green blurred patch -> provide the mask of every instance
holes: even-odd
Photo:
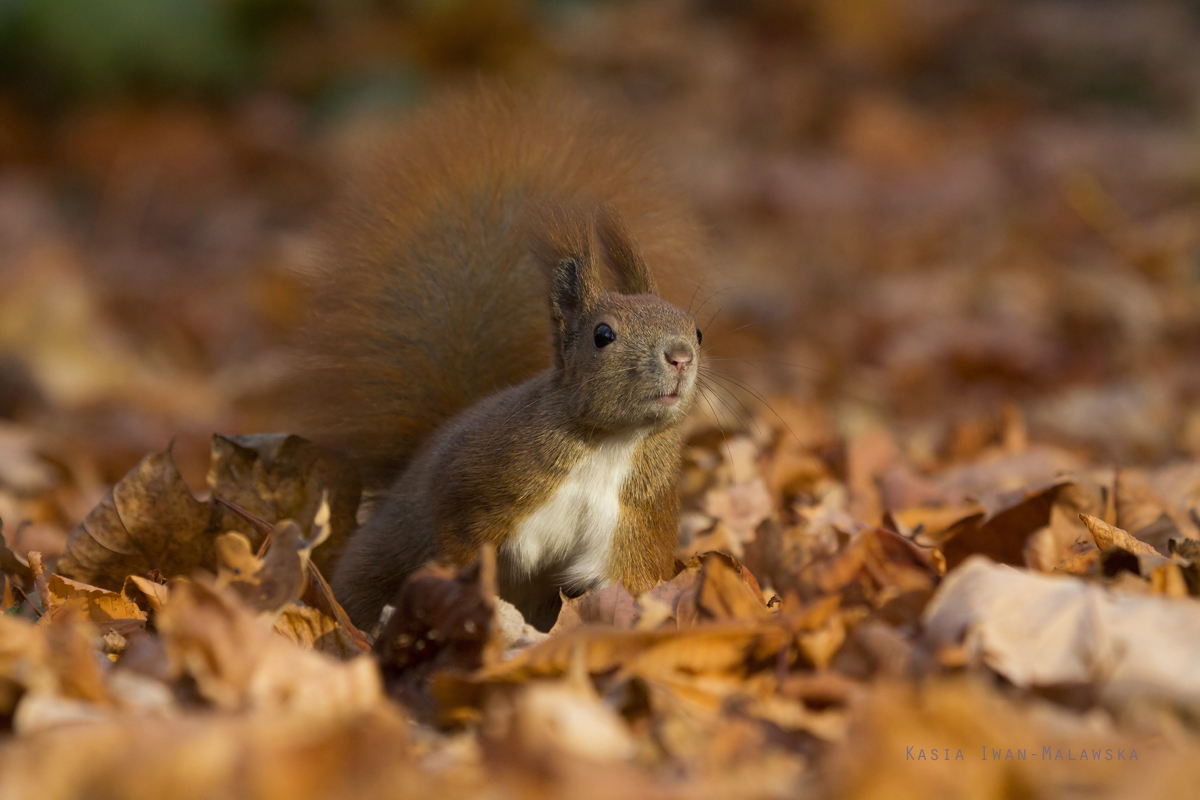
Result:
[[[361,112],[379,114],[399,112],[412,108],[421,97],[426,82],[418,71],[398,65],[358,73],[350,73],[332,78],[313,101],[313,114],[319,119],[335,119]]]
[[[264,81],[277,90],[298,91],[326,107],[408,105],[413,95],[413,67],[437,70],[502,70],[537,47],[537,31],[547,15],[590,0],[211,0],[0,0],[0,90],[15,88],[26,101],[49,106],[88,95],[144,91],[174,93],[188,90],[220,95],[257,87]]]
[[[240,3],[209,0],[0,0],[0,66],[11,80],[46,91],[91,92],[133,86],[220,88],[246,78],[252,72],[255,60],[252,44],[239,22]]]

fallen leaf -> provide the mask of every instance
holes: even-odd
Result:
[[[1026,565],[1026,547],[1030,536],[1050,522],[1052,509],[1059,494],[1067,484],[1059,479],[1050,482],[997,493],[981,500],[985,512],[981,515],[967,518],[948,529],[942,536],[941,550],[945,555],[947,568],[952,569],[973,555],[981,554],[1000,562],[1015,565]]]
[[[313,608],[296,603],[291,603],[280,610],[274,621],[274,630],[297,645],[344,659],[360,655],[361,651],[351,636],[332,618]]]
[[[886,428],[876,426],[861,434],[850,439],[847,450],[847,482],[851,499],[850,511],[853,516],[869,525],[877,525],[882,521],[883,503],[878,481],[897,461],[900,454],[894,438]]]
[[[599,762],[624,761],[633,758],[637,751],[637,744],[623,719],[596,696],[590,685],[581,685],[569,681],[534,682],[518,692],[512,701],[508,730],[496,731],[496,736],[513,736],[523,752],[551,760],[568,755]]]
[[[715,552],[695,559],[689,568],[699,571],[696,580],[687,590],[680,593],[673,604],[678,627],[687,628],[702,622],[715,622],[741,620],[753,623],[770,617],[757,582],[752,575],[730,557]]]
[[[1158,495],[1147,477],[1138,471],[1127,469],[1118,469],[1116,475],[1114,488],[1115,526],[1127,531],[1136,531],[1153,524],[1166,513],[1166,505]]]
[[[1085,514],[1080,514],[1080,518],[1085,524],[1092,535],[1098,549],[1102,551],[1115,547],[1120,548],[1134,554],[1159,555],[1157,550],[1132,536],[1126,531],[1109,524],[1095,517]]]
[[[1190,602],[1110,592],[1076,578],[1040,575],[993,563],[979,555],[948,574],[924,612],[924,638],[933,648],[964,642],[970,657],[981,661],[1019,687],[1093,682],[1103,700],[1117,707],[1138,697],[1164,698],[1189,708],[1200,701],[1200,673],[1193,668],[1200,656],[1200,606]]]
[[[641,613],[640,605],[620,583],[589,592],[574,598],[564,598],[559,618],[551,632],[560,633],[580,624],[598,624],[609,625],[623,629],[630,629],[634,627]]]
[[[65,553],[58,563],[57,571],[67,578],[119,592],[129,574],[144,576],[155,570],[168,577],[191,574],[198,568],[215,569],[213,541],[218,531],[213,528],[212,507],[195,499],[180,476],[168,451],[148,456],[116,484],[107,496],[69,535]]]
[[[379,674],[372,660],[363,654],[344,662],[314,650],[300,649],[273,630],[270,623],[243,606],[236,596],[187,579],[172,583],[168,599],[155,620],[169,660],[170,675],[187,676],[195,683],[197,693],[217,709],[270,711],[316,722],[350,718],[369,711],[378,704],[383,694]]]
[[[346,632],[359,650],[364,653],[370,652],[372,648],[367,636],[353,624],[344,610],[334,597],[330,587],[315,564],[311,564],[308,570],[308,582],[301,599],[304,604],[316,609],[337,621],[340,628]]]
[[[274,612],[299,599],[307,583],[301,551],[305,546],[300,528],[290,519],[276,525],[265,558],[258,559],[252,551],[250,541],[243,535],[237,532],[220,535],[214,542],[219,563],[217,584],[236,593],[252,608],[261,612]]]
[[[1176,555],[1194,562],[1200,562],[1200,541],[1191,539],[1176,538],[1169,540],[1169,551],[1172,555]]]
[[[168,590],[165,585],[137,576],[132,575],[127,577],[126,582],[121,591],[121,596],[136,603],[139,597],[143,599],[146,606],[150,610],[156,612],[160,611],[168,596]]]
[[[1190,771],[1180,765],[1177,753],[1159,753],[1147,742],[1045,702],[1014,703],[984,681],[958,679],[914,686],[907,682],[888,682],[855,704],[846,737],[819,769],[834,796],[876,800],[924,800],[930,797],[1012,797],[1016,785],[1046,797],[1082,796],[1112,798],[1135,796],[1173,796],[1163,786],[1163,775],[1174,772],[1173,782]],[[1137,750],[1138,761],[1130,760],[1131,750]]]
[[[468,673],[500,658],[500,642],[493,636],[495,584],[494,552],[486,547],[475,564],[458,572],[435,564],[417,571],[404,584],[394,603],[395,609],[376,640],[375,649],[389,692],[420,713],[432,714],[435,710],[427,696],[428,681],[437,672]]]
[[[759,525],[773,514],[775,506],[774,501],[761,477],[728,486],[722,486],[709,490],[704,497],[702,510],[709,516],[716,519],[726,526],[735,540],[743,544],[753,539],[755,531]]]
[[[50,619],[43,625],[38,625],[44,632],[46,647],[46,662],[57,678],[56,695],[70,699],[76,699],[102,705],[111,704],[111,698],[106,688],[99,661],[96,657],[92,644],[97,630],[82,618],[81,614],[73,608]]]
[[[911,593],[929,593],[937,583],[939,571],[932,550],[924,548],[892,532],[873,527],[855,535],[839,552],[828,558],[815,561],[802,570],[797,579],[796,587],[802,596],[808,598],[838,594],[853,587],[863,597],[878,608],[899,596]]]
[[[50,575],[47,581],[47,592],[43,599],[46,614],[42,619],[51,619],[62,613],[79,612],[83,618],[95,623],[106,623],[115,620],[146,620],[146,615],[138,605],[121,594],[67,579],[60,575]]]
[[[538,630],[527,622],[516,607],[501,598],[495,598],[494,632],[499,641],[503,657],[508,657],[517,652],[544,641],[550,635]]]
[[[356,528],[355,518],[361,492],[360,481],[356,471],[336,455],[298,436],[281,434],[262,434],[251,436],[214,436],[207,482],[215,496],[227,501],[273,525],[291,519],[304,531],[310,530],[324,496],[329,504],[330,541],[314,553],[314,561],[323,572],[331,568],[349,536]]]
[[[32,494],[43,491],[53,486],[56,482],[53,470],[50,464],[38,451],[38,436],[34,431],[7,421],[0,421],[0,484],[27,494]]]
[[[13,576],[23,581],[32,581],[33,577],[28,562],[15,554],[8,546],[3,534],[3,522],[0,520],[0,572]]]

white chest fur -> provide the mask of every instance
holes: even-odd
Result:
[[[522,521],[506,546],[506,555],[514,568],[528,575],[533,575],[552,565],[563,565],[561,579],[567,588],[582,589],[609,583],[609,556],[614,534],[620,519],[620,491],[632,467],[632,458],[641,436],[628,436],[607,440],[575,466],[547,502]]]

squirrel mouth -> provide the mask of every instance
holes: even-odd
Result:
[[[673,406],[679,402],[679,396],[678,391],[674,393],[659,395],[659,402],[665,406]]]

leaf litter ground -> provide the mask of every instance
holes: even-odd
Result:
[[[376,632],[360,632],[349,623],[320,574],[320,552],[347,536],[354,516],[330,511],[357,490],[333,457],[296,437],[213,437],[207,500],[198,500],[180,479],[169,452],[146,456],[72,532],[52,569],[38,553],[6,553],[0,702],[13,734],[0,753],[4,796],[321,796],[408,791],[456,796],[614,796],[896,796],[899,786],[954,785],[963,796],[1011,793],[1013,785],[1115,798],[1148,781],[1166,794],[1196,777],[1191,721],[1200,705],[1196,644],[1200,638],[1200,562],[1194,561],[1200,463],[1140,471],[1078,467],[1046,480],[1046,471],[1077,458],[1063,449],[999,442],[916,481],[895,445],[876,430],[848,446],[845,465],[796,457],[797,441],[786,429],[820,417],[809,412],[788,422],[764,413],[753,436],[718,437],[702,419],[692,423],[687,470],[690,539],[681,544],[676,577],[638,598],[615,586],[566,600],[553,630],[539,633],[495,595],[494,552],[463,571],[432,565],[409,580]],[[874,492],[899,482],[886,501],[857,495],[853,482]],[[888,509],[866,520],[856,507]]]

